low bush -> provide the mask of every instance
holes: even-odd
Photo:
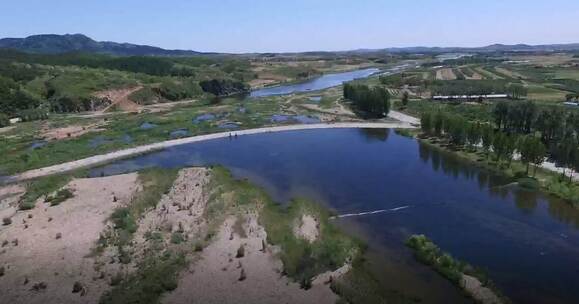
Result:
[[[241,258],[245,256],[245,248],[242,244],[238,249],[236,254],[236,258]]]
[[[198,83],[188,79],[180,81],[170,80],[172,79],[168,79],[163,81],[159,87],[154,89],[157,93],[159,95],[168,100],[173,101],[181,100],[191,98],[202,95],[203,91]]]
[[[248,92],[249,88],[248,86],[241,82],[227,79],[213,79],[211,80],[205,80],[200,82],[199,84],[203,91],[207,93],[210,93],[216,96],[224,96],[242,93]]]
[[[24,122],[40,120],[44,120],[48,119],[48,110],[39,108],[40,109],[32,109],[24,110],[19,112],[18,115],[22,120]]]
[[[144,87],[132,93],[128,98],[138,104],[143,105],[148,105],[156,103],[162,100],[162,99],[156,90],[155,90],[150,87]]]
[[[45,199],[45,202],[49,202],[51,206],[56,206],[65,201],[75,196],[74,195],[73,193],[70,189],[66,188],[65,189],[58,190],[54,196],[50,196]]]
[[[534,178],[521,178],[517,180],[519,186],[525,189],[532,190],[536,190],[540,189],[540,183]]]
[[[564,181],[556,177],[547,180],[545,184],[545,189],[550,193],[560,198],[564,199],[568,201],[575,206],[579,208],[579,186],[574,183],[569,183],[568,181]]]
[[[481,282],[483,286],[490,288],[498,297],[503,299],[505,303],[509,303],[509,300],[503,296],[499,290],[495,287],[493,283],[488,277],[485,272],[467,263],[454,258],[449,254],[444,252],[428,238],[423,235],[413,235],[406,241],[406,245],[414,250],[415,257],[421,262],[431,267],[450,281],[457,285],[460,285],[462,276],[464,274],[477,278]]]
[[[365,248],[361,242],[346,235],[329,223],[329,213],[319,205],[302,199],[298,199],[291,202],[288,208],[272,203],[266,205],[260,216],[260,222],[266,229],[269,243],[281,246],[282,250],[280,257],[284,265],[284,271],[288,276],[301,283],[306,283],[319,273],[335,270],[362,253]],[[294,224],[305,213],[312,214],[319,222],[319,238],[312,242],[294,236]]]
[[[171,243],[174,244],[180,244],[185,241],[185,237],[184,237],[183,233],[179,232],[174,232],[171,236]]]
[[[160,256],[149,257],[139,264],[136,272],[131,274],[125,278],[120,277],[119,280],[114,282],[115,284],[113,288],[101,296],[99,304],[123,304],[130,303],[149,304],[158,303],[160,298],[163,293],[177,288],[178,276],[180,271],[186,263],[184,255],[168,251],[167,253]]]
[[[3,219],[3,225],[5,225],[6,226],[11,224],[12,222],[11,218],[7,217],[6,217],[4,218]]]
[[[10,121],[8,116],[6,114],[0,113],[0,127],[5,127],[10,125]]]
[[[19,204],[19,208],[22,210],[28,210],[34,208],[35,203],[41,196],[46,195],[55,191],[61,188],[68,183],[71,177],[70,175],[56,175],[52,176],[49,176],[34,180],[28,183],[26,187],[26,192],[21,198]]]

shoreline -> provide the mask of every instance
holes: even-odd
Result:
[[[288,85],[292,85],[299,84],[309,81],[313,80],[313,79],[333,74],[346,73],[361,70],[372,68],[376,68],[380,70],[380,71],[376,73],[369,76],[368,77],[372,76],[380,72],[383,72],[384,66],[382,65],[374,65],[373,64],[366,66],[360,66],[355,68],[342,70],[322,72],[318,74],[299,80],[293,80],[285,82],[283,81],[265,85],[261,86],[251,87],[250,92],[252,91],[271,88]]]
[[[75,170],[103,164],[112,161],[152,152],[175,146],[204,141],[229,137],[276,132],[322,129],[347,128],[363,128],[386,129],[413,129],[417,127],[405,122],[391,122],[373,123],[361,122],[355,123],[349,122],[347,123],[329,123],[292,125],[269,127],[231,131],[201,135],[159,142],[98,155],[42,168],[34,169],[10,176],[0,177],[0,184],[9,184],[46,176],[69,172]]]

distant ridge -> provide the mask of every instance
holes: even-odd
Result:
[[[73,52],[79,52],[105,54],[121,56],[189,56],[213,54],[219,53],[206,53],[188,50],[169,50],[153,46],[111,42],[107,41],[98,42],[82,34],[68,34],[62,35],[48,34],[30,36],[25,38],[6,38],[0,39],[0,48],[12,49],[29,53],[50,54],[57,54]],[[535,45],[519,44],[511,45],[497,44],[481,47],[423,47],[425,46],[375,49],[363,49],[333,52],[327,51],[280,53],[262,53],[261,56],[271,56],[277,54],[304,54],[313,56],[317,55],[346,54],[366,54],[379,52],[398,53],[444,53],[467,52],[474,53],[497,52],[546,52],[569,51],[579,51],[579,42],[569,44],[557,44]]]
[[[363,49],[348,52],[363,53],[370,53],[379,51],[393,53],[444,53],[467,52],[477,53],[494,52],[546,52],[569,51],[579,51],[579,43],[573,43],[569,44],[558,44],[536,45],[519,44],[513,45],[495,44],[487,46],[481,47],[416,47],[385,48],[383,49]]]
[[[200,52],[185,50],[167,50],[162,48],[144,45],[140,45],[125,43],[107,42],[109,41],[99,42],[94,40],[82,34],[68,34],[62,35],[47,34],[43,35],[35,35],[24,38],[8,38],[0,39],[0,48],[13,49],[29,53],[50,54],[56,54],[72,52],[79,52],[94,53],[124,56],[191,56],[205,54]]]

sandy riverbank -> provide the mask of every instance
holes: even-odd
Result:
[[[239,136],[265,133],[302,130],[321,129],[344,128],[378,128],[382,129],[387,128],[417,128],[411,124],[406,122],[376,123],[370,123],[361,122],[357,123],[328,123],[279,126],[225,132],[196,136],[166,141],[137,147],[122,150],[86,158],[56,165],[28,171],[12,176],[6,178],[0,182],[10,183],[23,181],[40,177],[72,171],[105,163],[116,160],[150,152],[174,146],[233,136]]]
[[[2,245],[0,253],[0,268],[4,270],[0,278],[0,290],[2,290],[2,299],[6,303],[97,303],[103,291],[109,289],[108,276],[102,276],[94,266],[94,260],[89,255],[106,226],[106,221],[116,207],[128,202],[137,188],[137,173],[107,177],[73,180],[66,187],[76,195],[56,206],[51,206],[41,198],[37,201],[35,209],[13,213],[10,217],[12,224],[0,226],[0,241]],[[80,283],[82,290],[72,293],[75,282]],[[116,267],[107,260],[107,267]]]
[[[332,291],[328,282],[348,272],[351,267],[347,264],[333,272],[323,273],[313,279],[311,288],[307,290],[283,274],[283,264],[279,256],[281,248],[267,243],[267,233],[258,220],[262,207],[259,203],[239,209],[233,192],[222,192],[217,200],[210,200],[211,195],[220,193],[220,189],[211,184],[212,170],[203,168],[186,168],[179,171],[173,184],[154,207],[147,209],[138,221],[134,237],[124,248],[131,258],[125,265],[120,258],[121,254],[111,238],[116,233],[110,216],[118,208],[131,205],[148,184],[136,173],[106,177],[74,179],[66,186],[75,196],[52,207],[40,197],[34,209],[16,212],[10,225],[0,226],[0,242],[2,242],[0,287],[6,291],[5,298],[12,303],[100,303],[112,293],[117,301],[136,300],[137,296],[122,291],[118,279],[129,288],[143,288],[145,283],[140,283],[143,277],[162,273],[159,268],[152,267],[150,256],[161,258],[166,252],[182,252],[188,264],[177,271],[178,283],[175,290],[167,291],[161,299],[161,303],[188,303],[192,298],[201,303],[237,303],[241,302],[262,303],[335,303],[339,298]],[[295,235],[313,242],[320,236],[319,221],[314,215],[304,214],[295,224]],[[222,216],[210,216],[209,206],[229,199],[233,200],[221,206]],[[139,265],[145,260],[151,268],[144,275]],[[0,188],[15,193],[15,184]],[[180,242],[173,241],[176,234],[183,236]],[[198,242],[205,243],[204,248],[196,250]],[[105,243],[102,251],[94,249]],[[243,254],[239,254],[240,247],[244,248]]]

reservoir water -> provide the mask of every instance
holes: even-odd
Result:
[[[237,177],[246,178],[263,187],[281,204],[294,197],[307,197],[321,202],[339,214],[352,214],[390,209],[395,211],[345,217],[334,221],[344,229],[363,238],[369,243],[371,260],[377,273],[386,287],[420,298],[423,303],[446,303],[469,302],[460,291],[427,267],[416,262],[404,242],[411,234],[425,234],[443,249],[458,258],[485,269],[499,288],[516,303],[579,303],[579,211],[562,201],[534,192],[525,191],[509,185],[511,181],[474,167],[451,155],[397,134],[392,130],[338,129],[322,129],[241,136],[173,147],[165,150],[120,161],[92,170],[91,175],[96,176],[122,173],[155,166],[169,168],[192,166],[223,165],[232,170]]]

